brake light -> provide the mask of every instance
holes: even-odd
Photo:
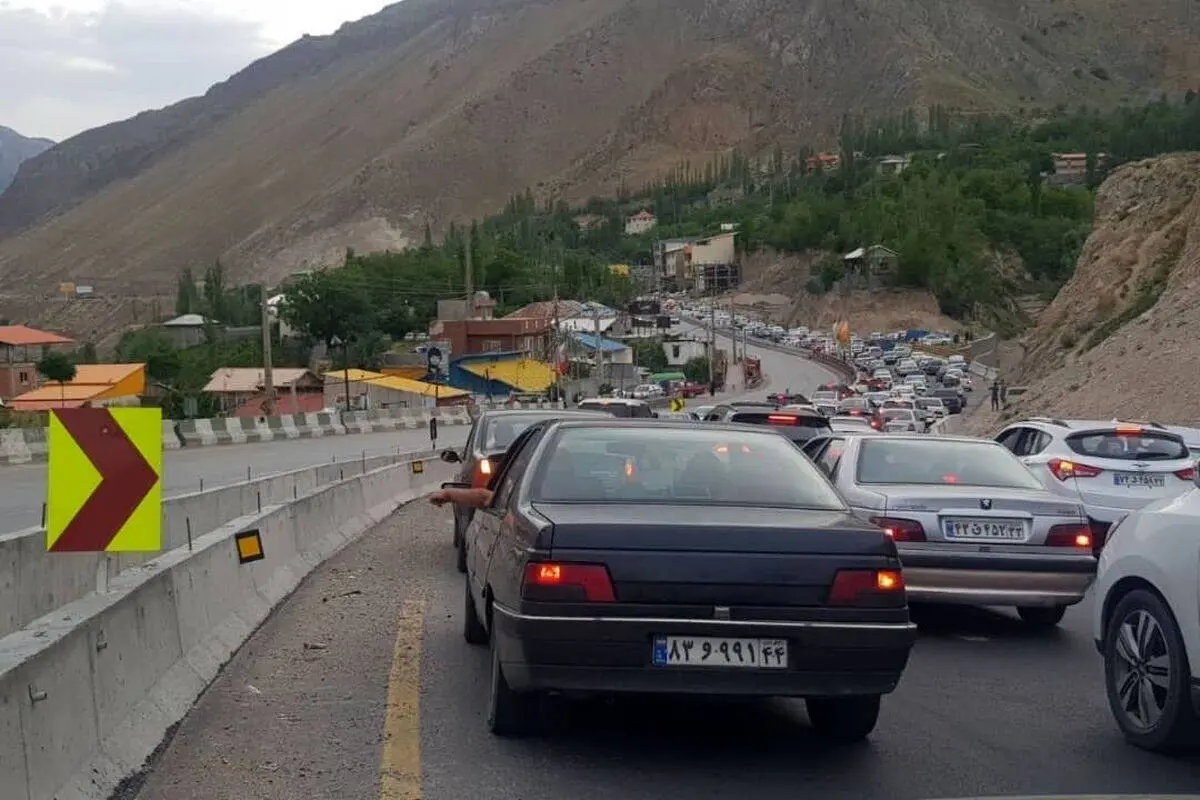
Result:
[[[795,425],[797,421],[797,417],[792,415],[785,415],[773,414],[767,416],[768,423],[778,425]]]
[[[841,570],[837,572],[829,592],[829,605],[854,606],[903,605],[905,601],[905,586],[902,573],[899,569],[889,570]]]
[[[1047,536],[1046,545],[1057,547],[1077,547],[1083,549],[1092,549],[1093,539],[1090,524],[1084,523],[1053,525]]]
[[[1142,426],[1132,425],[1118,425],[1116,428],[1117,435],[1140,435],[1144,432]]]
[[[526,564],[522,589],[523,600],[561,602],[616,602],[615,591],[607,567],[603,565],[589,564],[535,562]]]
[[[884,529],[886,534],[896,542],[922,542],[926,540],[923,526],[918,521],[900,518],[871,517],[870,522]]]
[[[1190,467],[1175,471],[1175,475],[1182,480],[1189,481],[1193,481],[1196,476],[1196,471],[1195,467]]]
[[[1048,467],[1055,477],[1061,481],[1065,481],[1071,478],[1086,478],[1099,476],[1104,470],[1087,465],[1063,459],[1053,458],[1048,463]]]

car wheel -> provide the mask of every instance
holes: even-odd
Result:
[[[1040,630],[1047,630],[1056,627],[1064,617],[1066,610],[1066,606],[1054,606],[1052,607],[1018,607],[1017,612],[1021,619],[1028,627]]]
[[[460,547],[463,540],[463,532],[459,516],[456,511],[453,515],[453,546],[456,548]]]
[[[464,592],[463,631],[464,638],[469,644],[476,645],[486,644],[489,638],[488,631],[480,621],[473,598],[469,577],[463,581],[465,587]]]
[[[879,695],[836,698],[810,698],[805,701],[811,725],[821,735],[842,742],[855,742],[866,738],[876,726],[880,709],[881,699]]]
[[[532,693],[519,693],[512,690],[503,674],[494,625],[490,633],[491,655],[491,671],[487,723],[489,731],[495,735],[505,737],[514,737],[526,734],[532,729],[538,709],[539,695]]]
[[[1147,590],[1136,590],[1123,597],[1114,610],[1106,627],[1103,645],[1106,693],[1112,713],[1127,740],[1134,745],[1151,751],[1168,752],[1200,744],[1200,721],[1192,704],[1189,687],[1191,672],[1181,634],[1170,610],[1158,596]]]

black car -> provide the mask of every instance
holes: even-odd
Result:
[[[548,409],[537,410],[499,409],[481,413],[474,423],[462,452],[450,448],[441,452],[440,457],[443,462],[461,465],[457,479],[458,483],[478,487],[486,486],[499,468],[507,450],[520,433],[536,423],[570,414],[605,418],[606,414]],[[473,515],[473,511],[455,507],[453,541],[457,554],[458,571],[466,571],[466,559],[463,534]]]
[[[929,392],[926,396],[928,397],[941,399],[949,414],[957,414],[962,413],[964,404],[961,394],[956,390],[952,388],[939,388]]]
[[[914,640],[896,546],[883,530],[855,519],[835,489],[797,447],[769,430],[740,425],[583,419],[550,421],[529,428],[515,443],[493,483],[492,507],[477,513],[467,532],[469,563],[464,595],[464,636],[469,643],[491,645],[491,674],[487,721],[495,735],[519,735],[535,726],[540,696],[550,692],[597,694],[678,694],[804,697],[813,727],[833,738],[850,741],[865,738],[876,725],[881,696],[896,689]]]
[[[752,408],[722,405],[713,409],[706,419],[710,421],[754,425],[767,425],[777,428],[796,444],[802,445],[813,437],[826,434],[830,431],[831,425],[828,417],[815,410]]]

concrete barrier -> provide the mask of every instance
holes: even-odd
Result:
[[[288,502],[321,487],[389,465],[431,455],[433,450],[416,453],[392,454],[308,467],[261,477],[235,484],[166,498],[163,504],[163,550],[186,547],[189,538],[214,529],[231,520],[269,505]],[[45,549],[45,530],[39,527],[0,536],[0,637],[11,633],[40,617],[95,590],[102,555],[91,553],[47,553]],[[114,555],[113,565],[118,572],[142,564],[157,554],[130,553]]]
[[[311,570],[407,502],[449,479],[450,467],[432,458],[421,460],[425,471],[414,475],[410,462],[389,465],[319,488],[283,504],[269,505],[195,538],[192,548],[179,548],[114,577],[108,592],[89,594],[32,623],[27,628],[0,639],[0,786],[5,800],[105,800],[122,780],[136,772],[246,639]],[[233,536],[248,529],[260,530],[266,558],[240,566]]]
[[[168,450],[192,447],[265,442],[291,439],[424,428],[435,415],[441,425],[468,425],[472,423],[471,406],[454,406],[435,409],[390,409],[342,414],[324,412],[292,414],[275,417],[245,418],[236,417],[163,422],[163,447]],[[47,457],[46,428],[11,428],[0,430],[0,465],[20,464],[45,461]]]

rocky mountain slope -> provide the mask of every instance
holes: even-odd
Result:
[[[1163,423],[1190,424],[1200,423],[1200,403],[1190,389],[1191,377],[1200,373],[1200,305],[1195,301],[1200,294],[1200,154],[1180,154],[1134,163],[1118,169],[1098,190],[1096,228],[1083,248],[1075,274],[1041,315],[1038,325],[1024,342],[1025,355],[1009,384],[1028,384],[1028,392],[1016,402],[1011,415],[1050,414],[1089,418],[1152,419]],[[998,420],[987,415],[975,425],[984,429]]]
[[[29,163],[0,205],[0,290],[83,279],[101,290],[152,293],[171,288],[181,266],[224,260],[233,279],[272,278],[333,257],[349,245],[361,250],[401,247],[429,222],[436,231],[455,219],[486,214],[525,186],[574,198],[636,184],[688,158],[696,162],[735,145],[751,151],[827,142],[844,113],[880,113],[936,103],[982,109],[1046,106],[1057,101],[1107,103],[1124,96],[1187,88],[1198,74],[1187,0],[1145,0],[1136,4],[1094,0],[667,0],[407,0],[328,36],[305,38],[197,98],[80,135]]]
[[[55,144],[50,140],[38,138],[28,138],[5,126],[0,126],[0,194],[8,188],[22,163],[42,153]]]

